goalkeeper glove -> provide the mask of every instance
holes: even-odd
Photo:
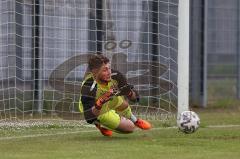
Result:
[[[114,94],[113,93],[113,89],[110,89],[109,91],[105,93],[96,100],[95,104],[95,108],[99,110],[101,109],[103,104],[107,102],[112,98]]]
[[[134,97],[130,96],[127,98],[131,101],[135,103],[138,102],[139,102],[140,98],[140,97],[137,91],[133,90],[132,90],[135,94],[135,96]]]
[[[119,96],[125,95],[126,96],[131,97],[133,93],[132,91],[133,87],[134,86],[128,84],[120,88],[119,89],[119,90],[117,94]]]
[[[129,100],[135,103],[135,102],[139,102],[140,98],[138,93],[132,88],[134,88],[133,85],[130,85],[128,84],[120,88],[117,94],[118,96],[122,96],[123,95],[127,96]],[[135,94],[133,97],[134,92]]]

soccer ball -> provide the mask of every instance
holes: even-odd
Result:
[[[183,111],[178,117],[177,121],[177,125],[180,131],[181,131],[188,134],[193,133],[199,128],[200,123],[200,119],[196,113],[192,111]]]

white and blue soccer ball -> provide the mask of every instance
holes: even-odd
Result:
[[[180,114],[179,115],[177,121],[177,125],[180,131],[181,131],[188,134],[193,133],[199,128],[200,124],[200,119],[199,117],[195,112],[191,111],[184,111]]]

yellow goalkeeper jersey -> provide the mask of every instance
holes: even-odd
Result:
[[[94,106],[96,100],[102,95],[108,91],[110,90],[108,89],[115,87],[120,88],[128,83],[125,77],[118,71],[112,70],[111,81],[107,83],[109,84],[107,85],[103,85],[94,80],[93,75],[92,73],[87,74],[82,83],[81,88],[79,103],[79,109],[81,113],[90,109]]]

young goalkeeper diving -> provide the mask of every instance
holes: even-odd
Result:
[[[90,124],[94,124],[100,131],[104,136],[112,136],[112,131],[120,133],[132,133],[136,126],[144,130],[150,129],[152,124],[135,116],[132,114],[131,109],[126,98],[131,101],[138,101],[138,95],[136,91],[128,84],[126,79],[120,72],[115,70],[111,70],[110,65],[109,59],[101,54],[97,54],[91,56],[88,62],[89,73],[87,73],[81,87],[81,91],[79,103],[79,107],[80,111],[84,113],[85,120]]]

